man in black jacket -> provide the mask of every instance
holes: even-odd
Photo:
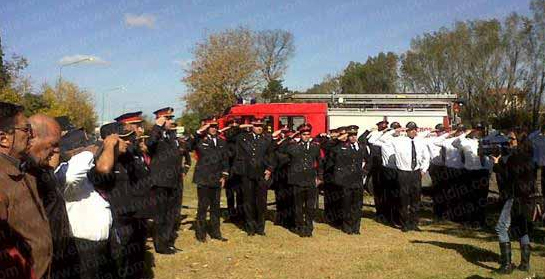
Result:
[[[136,141],[136,137],[133,131],[126,130],[123,124],[115,122],[101,126],[100,130],[101,136],[105,141],[93,168],[88,173],[89,180],[108,200],[112,209],[113,224],[110,243],[113,257],[116,264],[116,278],[142,278],[143,274],[145,247],[144,225],[141,219],[135,216],[140,208],[141,204],[135,192],[136,186],[140,178],[137,170],[135,158],[131,147]]]
[[[50,228],[52,233],[53,255],[51,266],[51,278],[79,278],[76,266],[78,262],[77,254],[74,241],[70,236],[70,226],[66,209],[66,205],[62,195],[63,188],[52,171],[59,165],[60,153],[59,143],[61,136],[61,128],[54,118],[38,114],[29,118],[29,122],[31,123],[34,137],[29,151],[30,157],[25,168],[31,174],[36,177],[37,189],[44,206],[49,222]]]
[[[342,231],[348,234],[360,234],[361,210],[363,199],[363,192],[364,180],[367,176],[372,166],[369,152],[366,145],[362,142],[357,141],[358,126],[352,125],[347,128],[348,136],[348,140],[345,142],[336,146],[331,153],[329,163],[334,165],[328,167],[334,168],[334,181],[336,185],[340,185],[343,190],[343,216]]]
[[[197,185],[198,203],[197,219],[195,232],[197,240],[201,242],[206,242],[206,215],[209,207],[210,209],[210,236],[214,239],[225,241],[228,239],[222,237],[220,229],[220,200],[221,188],[225,187],[226,180],[229,175],[229,162],[227,145],[226,141],[218,137],[218,123],[214,120],[210,120],[196,132],[194,148],[197,154],[198,159],[193,178],[193,182]]]
[[[288,164],[288,172],[287,170],[288,184],[293,185],[295,217],[295,232],[302,237],[308,237],[312,236],[313,226],[313,214],[316,208],[317,194],[317,186],[323,182],[323,166],[319,144],[311,141],[311,130],[312,128],[310,124],[303,124],[297,128],[301,136],[300,142],[284,145],[282,155],[286,155],[284,163]]]
[[[174,114],[172,108],[168,107],[153,112],[156,116],[156,123],[153,127],[149,137],[146,143],[151,156],[150,175],[156,198],[156,211],[155,226],[154,245],[157,253],[166,254],[174,254],[178,250],[174,247],[175,237],[174,229],[179,212],[178,202],[176,194],[180,186],[180,182],[182,170],[182,158],[178,150],[177,141],[170,131],[173,121]]]
[[[257,118],[252,121],[252,131],[248,133],[244,132],[239,133],[236,140],[235,157],[234,163],[231,172],[241,176],[242,180],[243,207],[245,222],[245,227],[248,235],[252,236],[256,233],[260,235],[265,235],[265,216],[267,204],[267,197],[268,185],[270,185],[272,172],[274,168],[274,163],[271,159],[271,155],[273,151],[273,144],[272,137],[268,134],[263,134],[263,124],[262,119]]]

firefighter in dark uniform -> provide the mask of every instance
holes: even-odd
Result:
[[[265,216],[267,205],[267,194],[268,188],[271,182],[271,177],[274,167],[274,163],[271,159],[271,154],[273,151],[273,143],[271,135],[263,133],[263,123],[261,118],[255,118],[252,122],[251,133],[240,132],[236,140],[236,153],[234,163],[231,172],[241,176],[242,182],[243,207],[246,233],[251,236],[256,234],[261,235],[265,235]]]
[[[323,182],[323,161],[321,157],[321,151],[318,143],[312,141],[310,134],[312,128],[310,124],[302,124],[298,129],[300,136],[300,142],[284,145],[282,154],[286,157],[282,162],[288,164],[288,170],[287,174],[288,180],[288,184],[292,185],[293,190],[295,215],[295,232],[302,237],[308,237],[312,236],[313,226],[313,215],[316,208],[317,196],[318,192],[317,187]]]
[[[116,265],[116,278],[143,278],[145,247],[145,229],[141,219],[137,215],[143,203],[137,190],[137,183],[143,177],[139,170],[133,149],[136,142],[136,137],[133,131],[126,130],[123,124],[115,122],[101,126],[100,134],[104,141],[103,147],[95,161],[95,167],[90,170],[88,174],[89,179],[101,193],[105,195],[111,206],[113,218],[111,237],[111,245],[112,255]]]
[[[198,159],[193,178],[193,182],[197,185],[198,203],[198,207],[196,225],[195,231],[197,240],[201,242],[206,242],[206,216],[209,207],[210,210],[210,233],[211,238],[223,241],[228,241],[221,235],[220,226],[220,202],[221,188],[225,187],[226,180],[229,175],[229,158],[227,142],[218,136],[218,123],[214,120],[208,120],[208,123],[203,126],[196,132],[194,146]]]
[[[329,140],[325,141],[322,145],[325,154],[326,162],[324,170],[324,183],[326,184],[324,187],[324,211],[326,219],[329,224],[337,228],[341,228],[343,219],[343,203],[342,205],[343,197],[343,190],[342,186],[335,183],[334,168],[335,163],[332,161],[335,148],[347,141],[348,136],[346,132],[347,127],[342,126],[331,132]]]
[[[369,153],[365,144],[357,140],[358,126],[353,125],[348,127],[348,140],[336,146],[331,153],[329,163],[334,165],[329,166],[334,169],[334,183],[342,187],[343,193],[342,203],[343,213],[342,231],[348,234],[360,234],[361,210],[363,203],[364,178],[368,175],[372,165]]]
[[[156,252],[162,254],[172,254],[176,253],[178,249],[174,247],[176,235],[174,232],[177,219],[180,213],[178,204],[179,202],[177,192],[180,188],[182,167],[181,157],[178,151],[177,141],[170,130],[174,116],[172,108],[169,107],[154,111],[156,118],[156,123],[153,127],[147,142],[148,149],[151,156],[150,175],[156,198],[156,208],[154,242]]]
[[[243,220],[242,200],[241,185],[241,177],[237,175],[231,173],[227,179],[225,188],[225,192],[227,203],[228,213],[228,217],[227,221],[235,223]],[[229,121],[228,129],[224,129],[223,134],[227,142],[229,158],[229,166],[233,166],[234,161],[235,157],[236,143],[236,135],[241,132],[240,130],[241,118],[235,118]]]
[[[275,192],[276,213],[275,220],[275,225],[283,226],[288,229],[293,229],[295,225],[294,214],[293,190],[291,185],[288,182],[288,165],[280,163],[285,154],[283,152],[286,146],[294,143],[293,137],[297,134],[290,130],[289,130],[287,126],[276,132],[278,135],[273,134],[275,157],[277,161],[277,167],[273,174],[273,188]]]

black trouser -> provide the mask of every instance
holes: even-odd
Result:
[[[461,169],[446,167],[446,180],[445,211],[443,216],[450,220],[455,221],[459,221],[463,219],[464,213],[464,208],[463,204],[464,198],[469,191],[468,187],[466,185],[467,175],[465,169]]]
[[[181,225],[182,219],[181,212],[182,208],[183,190],[183,183],[181,182],[179,187],[174,190],[174,197],[173,197],[175,204],[175,208],[172,209],[172,214],[174,214],[174,224],[172,228],[172,232],[170,236],[169,242],[169,246],[174,246],[176,240],[178,236],[178,230]]]
[[[447,199],[447,188],[446,171],[447,171],[445,166],[431,164],[429,170],[430,175],[432,182],[432,193],[433,209],[434,215],[438,218],[443,218],[446,211]]]
[[[326,219],[331,225],[336,226],[342,226],[343,218],[343,187],[332,182],[325,185],[324,190],[325,195],[324,196],[324,200],[327,205],[327,211],[325,209]]]
[[[470,221],[474,224],[484,226],[486,219],[486,209],[489,187],[489,171],[485,169],[481,170],[474,170],[468,171],[468,176],[470,179],[470,194],[468,198],[470,202],[470,213],[466,221]]]
[[[342,230],[346,233],[352,234],[353,233],[359,233],[360,229],[361,217],[361,210],[363,203],[363,188],[353,188],[343,187],[342,208],[343,215],[342,222]]]
[[[398,182],[400,189],[400,206],[399,213],[402,227],[408,229],[414,229],[418,224],[419,219],[418,214],[420,208],[421,194],[421,179],[422,179],[420,170],[412,171],[406,171],[398,170]]]
[[[79,278],[84,279],[109,278],[116,278],[114,271],[114,264],[110,254],[110,246],[108,240],[100,241],[93,241],[77,238],[73,238],[79,255]]]
[[[174,233],[177,218],[179,218],[180,210],[178,197],[180,196],[176,192],[178,188],[157,187],[155,188],[156,200],[155,231],[154,236],[154,244],[156,251],[164,250],[173,245],[176,237]]]
[[[110,237],[110,241],[112,256],[116,264],[115,270],[117,274],[117,278],[131,278],[138,279],[143,277],[145,261],[146,223],[144,219],[140,219],[129,217],[114,217],[112,232],[113,235]]]
[[[380,220],[384,220],[386,215],[385,204],[384,206],[385,200],[385,189],[383,181],[381,181],[383,169],[381,162],[381,160],[375,159],[375,161],[379,162],[378,165],[374,165],[371,172],[371,176],[373,188],[373,194],[376,213],[376,217]]]
[[[227,180],[225,190],[228,212],[230,218],[242,218],[243,214],[242,209],[243,203],[242,199],[241,186],[241,180],[239,175],[233,175]]]
[[[212,186],[198,186],[197,190],[198,200],[198,208],[197,213],[196,228],[195,230],[197,238],[202,239],[206,237],[207,228],[206,221],[206,217],[208,209],[210,210],[210,233],[211,237],[216,238],[221,237],[220,226],[220,201],[221,189],[218,184],[216,187]]]
[[[267,192],[268,188],[262,178],[254,179],[246,177],[242,177],[243,210],[244,211],[245,225],[246,230],[249,234],[258,233],[264,233],[265,227],[265,217],[267,206]]]
[[[277,187],[275,191],[276,207],[277,210],[276,215],[276,223],[287,228],[290,228],[294,226],[294,210],[295,212],[294,203],[294,190],[292,185],[287,184],[287,181],[283,180],[278,182]]]
[[[314,213],[316,208],[317,188],[315,187],[304,187],[296,185],[293,185],[293,193],[295,204],[294,203],[295,213],[295,229],[298,233],[305,234],[312,234],[313,228],[313,223]]]
[[[397,179],[397,169],[386,167],[382,167],[382,175],[380,179],[382,185],[383,193],[383,207],[382,211],[384,215],[385,220],[393,224],[399,223],[399,209],[398,211],[400,201],[399,190]]]

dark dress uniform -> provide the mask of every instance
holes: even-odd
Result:
[[[347,141],[338,145],[332,150],[330,163],[334,171],[334,182],[342,187],[343,191],[343,219],[342,228],[343,232],[350,234],[359,234],[361,219],[361,208],[363,204],[363,179],[369,172],[372,166],[370,155],[365,145],[360,142],[351,143]]]
[[[243,133],[239,133],[236,143],[236,155],[231,172],[241,176],[242,184],[243,206],[246,232],[250,235],[257,233],[263,235],[265,228],[265,216],[267,205],[267,198],[268,184],[272,181],[264,181],[264,174],[265,170],[274,171],[274,163],[271,158],[273,150],[273,144],[271,136],[267,134]]]
[[[322,141],[322,148],[324,151],[325,157],[324,180],[324,213],[326,221],[331,225],[337,227],[342,226],[342,219],[343,215],[342,210],[342,197],[343,195],[342,186],[335,184],[334,175],[334,164],[332,155],[334,154],[333,151],[336,146],[344,143],[336,139],[330,139],[332,138]]]
[[[225,194],[226,196],[229,220],[233,222],[241,221],[243,217],[243,207],[241,187],[241,179],[240,175],[235,174],[231,173],[228,178],[226,182],[225,189]],[[239,127],[233,127],[224,133],[227,145],[229,158],[229,167],[233,166],[236,152],[236,143],[237,135],[241,132]]]
[[[284,152],[287,145],[294,143],[292,139],[287,138],[280,142],[281,139],[275,141],[275,158],[277,161],[277,167],[273,173],[273,188],[275,192],[276,211],[275,224],[289,229],[294,227],[294,216],[293,187],[288,182],[288,166],[282,163],[283,158],[287,155]]]
[[[317,190],[316,179],[323,180],[323,162],[321,157],[321,153],[319,145],[310,141],[305,142],[301,142],[284,145],[283,152],[287,158],[285,162],[288,164],[287,172],[288,184],[293,186],[295,217],[295,231],[301,236],[311,236],[313,229],[313,215],[316,208],[316,204],[318,191]]]
[[[176,138],[168,131],[163,127],[156,125],[152,128],[147,144],[151,156],[150,173],[151,181],[155,192],[156,202],[155,232],[154,241],[156,252],[163,253],[168,249],[173,247],[176,238],[175,229],[176,221],[180,214],[180,193],[182,170],[182,158],[179,152]]]
[[[88,172],[88,178],[103,195],[104,193],[111,206],[113,219],[110,245],[111,243],[112,256],[116,264],[116,278],[142,278],[145,260],[144,255],[145,255],[146,225],[143,219],[136,217],[145,203],[138,189],[138,182],[142,174],[139,171],[138,163],[135,159],[134,151],[129,151],[117,158],[115,165],[109,174],[99,174],[94,167]]]
[[[197,185],[198,202],[198,206],[196,226],[196,238],[201,241],[206,241],[206,215],[209,207],[210,209],[210,236],[215,239],[223,239],[220,230],[220,197],[221,191],[220,178],[227,178],[229,174],[228,155],[227,143],[222,139],[216,136],[207,135],[203,137],[197,133],[195,140],[195,150],[198,157],[193,178],[193,182]]]

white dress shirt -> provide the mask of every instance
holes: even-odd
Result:
[[[391,139],[395,152],[395,159],[396,165],[399,170],[406,171],[412,171],[419,170],[423,172],[427,172],[429,165],[429,152],[425,143],[422,138],[416,138],[412,139],[408,137],[400,136]],[[413,169],[411,168],[412,162],[412,142],[414,142],[416,154],[416,167]]]
[[[531,142],[532,142],[533,148],[533,161],[539,166],[545,166],[545,135],[538,130],[531,133],[528,137]]]
[[[369,143],[374,145],[377,140],[383,135],[383,131],[374,130],[370,132],[367,138],[367,139]]]
[[[455,147],[451,144],[459,137],[450,137],[452,138],[448,138],[441,142],[437,144],[439,146],[445,148],[445,166],[451,168],[459,169],[463,169],[464,167],[461,156],[461,152]]]
[[[473,170],[490,169],[490,164],[488,156],[483,157],[483,161],[482,163],[481,158],[478,153],[479,145],[479,139],[473,138],[467,138],[465,133],[459,137],[453,141],[452,145],[460,150],[464,155],[464,168],[468,170]]]
[[[64,182],[65,189],[63,193],[71,229],[72,236],[92,241],[103,241],[108,239],[110,230],[112,223],[112,216],[109,203],[96,191],[93,184],[88,180],[87,175],[88,171],[94,167],[94,154],[88,151],[84,151],[74,156],[67,162],[60,165],[55,172],[60,181]]]
[[[394,139],[395,130],[390,130],[384,133],[381,133],[381,136],[375,140],[375,145],[379,146],[381,147],[381,151],[382,165],[385,167],[395,169],[397,168],[395,158],[395,151],[392,142],[393,137]]]
[[[448,136],[450,134],[446,133],[444,135],[438,136],[429,137],[425,139],[428,149],[430,156],[430,161],[431,165],[444,166],[444,159],[442,153],[441,154],[442,147],[439,146]]]

